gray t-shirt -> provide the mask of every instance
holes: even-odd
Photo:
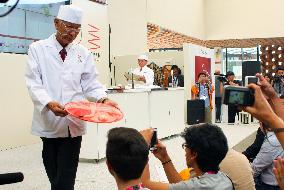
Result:
[[[170,184],[169,186],[169,190],[233,190],[233,186],[231,181],[224,173],[220,172],[216,173],[218,174],[205,174],[201,176],[192,178],[187,181],[183,181],[176,184]]]

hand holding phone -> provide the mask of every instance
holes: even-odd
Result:
[[[150,151],[153,151],[157,149],[155,146],[158,144],[157,132],[157,128],[153,128],[153,134],[151,140],[150,147]]]

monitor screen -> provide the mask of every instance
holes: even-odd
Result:
[[[237,91],[231,90],[229,96],[229,103],[232,104],[241,104],[241,106],[244,102],[244,100],[245,92],[243,91]]]

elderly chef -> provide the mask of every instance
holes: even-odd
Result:
[[[74,5],[62,5],[57,16],[54,21],[56,33],[51,35],[48,39],[38,41],[30,45],[28,53],[28,60],[25,78],[28,90],[34,105],[34,109],[32,125],[32,134],[41,137],[43,144],[42,157],[46,172],[50,182],[52,190],[70,190],[74,189],[75,179],[79,158],[82,136],[85,132],[85,126],[78,126],[66,117],[67,113],[64,109],[63,105],[71,101],[80,101],[89,98],[99,102],[117,106],[116,103],[108,99],[105,90],[98,80],[98,73],[91,52],[81,45],[73,42],[81,30],[82,17],[83,11]]]

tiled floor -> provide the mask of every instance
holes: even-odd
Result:
[[[20,171],[24,173],[25,178],[22,183],[0,186],[0,190],[49,190],[50,188],[49,182],[44,169],[41,158],[42,143],[32,145],[18,148],[0,152],[0,173],[16,172]],[[107,170],[104,159],[97,163],[92,163],[80,162],[78,169],[75,190],[112,190],[117,188],[114,180]],[[221,126],[228,139],[230,147],[233,147],[249,137],[251,138],[257,129],[257,125],[240,125],[236,126],[221,124]],[[178,136],[164,141],[175,165],[178,170],[185,168],[184,152],[181,147],[183,139]],[[160,166],[158,161],[151,154],[150,159],[150,165],[151,175],[153,179],[160,179],[156,168]]]

